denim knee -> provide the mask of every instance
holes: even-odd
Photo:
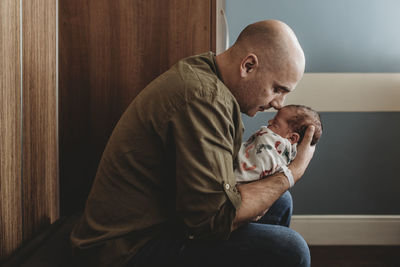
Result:
[[[257,258],[256,254],[264,255],[268,255],[268,262],[267,266],[275,266],[279,267],[294,266],[309,267],[311,263],[311,258],[309,248],[303,237],[291,228],[275,225],[268,225],[253,223],[244,227],[242,232],[240,233],[241,237],[237,238],[242,249],[247,248],[255,253],[255,254],[249,258]],[[264,266],[262,265],[254,264],[257,266]]]
[[[291,215],[293,211],[293,201],[291,193],[288,191],[287,191],[277,200],[281,203],[278,204],[283,208],[286,209],[286,212]]]
[[[288,239],[287,248],[289,249],[290,253],[287,254],[290,255],[290,262],[292,262],[287,265],[290,266],[300,266],[309,267],[311,264],[311,257],[309,248],[306,242],[302,236],[298,233],[292,229],[288,229],[291,233],[290,232],[290,237]]]
[[[282,201],[283,205],[287,207],[292,211],[293,207],[293,201],[291,193],[288,191],[287,191],[281,196],[280,201]]]
[[[271,207],[268,211],[258,222],[258,223],[279,225],[289,227],[291,219],[293,208],[293,204],[292,197],[289,191],[286,191]]]

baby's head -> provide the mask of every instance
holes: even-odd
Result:
[[[300,105],[287,105],[280,109],[274,118],[268,121],[268,128],[277,134],[283,137],[288,139],[292,144],[301,142],[305,134],[305,132],[308,126],[313,125],[315,128],[314,135],[312,140],[311,145],[315,145],[318,141],[321,136],[323,127],[321,121],[320,116],[317,112],[306,106]]]

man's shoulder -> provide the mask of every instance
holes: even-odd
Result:
[[[216,64],[214,58],[213,52],[208,52],[201,54],[192,56],[184,58],[177,62],[171,69],[175,69],[177,71],[182,75],[192,78],[196,78],[198,75],[213,76],[217,76]]]
[[[210,89],[216,87],[219,79],[214,71],[212,56],[211,52],[207,53],[189,57],[182,59],[175,64],[168,70],[149,83],[144,90],[144,94],[161,95],[165,98],[172,97],[186,97],[192,93],[204,89]]]
[[[172,68],[179,76],[184,83],[196,85],[199,84],[203,87],[216,86],[218,82],[218,76],[217,76],[215,63],[213,59],[213,55],[212,56],[211,52],[202,54],[185,58],[181,60]]]
[[[230,91],[219,78],[213,54],[211,52],[194,56],[183,59],[178,62],[167,71],[151,82],[136,98],[133,103],[131,111],[140,113],[142,117],[155,117],[159,118],[158,122],[162,124],[175,113],[180,111],[189,103],[205,103],[214,109],[220,110],[223,112],[233,113],[234,111],[239,110],[239,106]]]
[[[180,78],[182,83],[187,91],[187,96],[198,97],[204,97],[208,96],[212,98],[227,99],[230,101],[234,98],[230,91],[221,80],[217,67],[213,52],[208,52],[202,54],[186,58],[180,61],[172,68]]]

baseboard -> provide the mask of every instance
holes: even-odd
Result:
[[[302,235],[309,245],[400,245],[400,215],[293,215],[290,227]]]

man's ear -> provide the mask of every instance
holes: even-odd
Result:
[[[298,142],[300,138],[300,135],[298,133],[294,132],[293,132],[289,134],[288,140],[289,140],[291,144],[294,144]]]
[[[256,55],[252,53],[249,53],[242,61],[240,67],[240,73],[242,78],[247,76],[251,73],[255,71],[258,66],[258,59]]]

